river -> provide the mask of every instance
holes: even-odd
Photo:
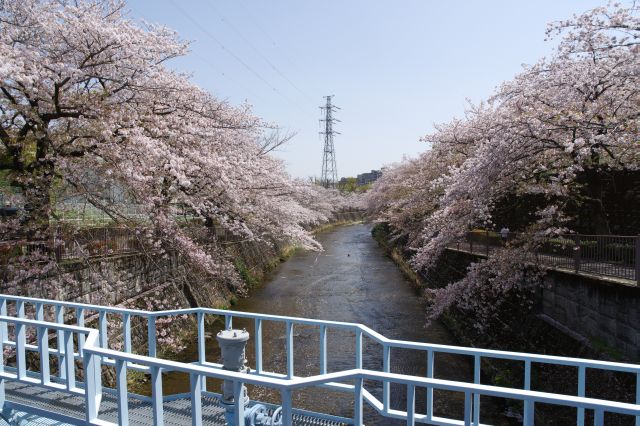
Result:
[[[440,323],[435,322],[425,328],[425,311],[420,299],[392,260],[388,258],[371,235],[371,224],[356,224],[338,227],[316,236],[324,248],[324,252],[299,251],[275,270],[269,280],[235,305],[233,310],[361,323],[390,338],[432,343],[455,344],[454,339]],[[346,416],[352,416],[353,397],[348,394],[315,390],[294,393],[294,407]],[[294,335],[295,349],[295,375],[304,376],[318,374],[319,343],[318,330],[308,327],[296,327]],[[284,341],[284,325],[265,324],[263,328],[264,370],[285,373]],[[328,338],[328,371],[333,371],[354,368],[353,333],[332,332]],[[469,360],[463,357],[437,354],[435,364],[435,378],[469,381],[473,377]],[[405,350],[392,350],[391,372],[425,376],[426,357],[424,352]],[[434,397],[435,414],[462,418],[463,400],[457,395],[437,391]],[[363,368],[382,370],[382,347],[364,339]],[[174,375],[164,379],[165,390],[172,393],[188,390],[188,378]],[[278,395],[267,390],[249,387],[250,398],[278,403]],[[391,388],[392,408],[406,409],[405,388]],[[365,424],[391,425],[397,422],[379,416],[368,407],[365,412]],[[207,340],[207,357],[209,361],[219,362],[219,350],[214,337]],[[253,334],[253,322],[234,318],[234,328],[245,328]],[[417,412],[424,412],[425,393],[418,391],[416,398]],[[367,389],[379,396],[381,392],[380,384],[367,383]],[[253,346],[250,342],[247,352],[250,367],[254,365]],[[221,328],[221,324],[214,324],[207,330],[212,337]],[[190,360],[195,359],[195,345],[184,353]],[[219,392],[219,384],[210,381],[208,389]]]

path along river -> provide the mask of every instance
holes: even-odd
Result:
[[[234,306],[233,310],[361,323],[390,338],[433,343],[456,344],[451,335],[437,322],[425,328],[425,311],[420,299],[392,260],[388,258],[371,235],[371,224],[357,224],[335,228],[317,236],[324,248],[323,252],[298,252],[276,269],[268,281]],[[354,397],[348,394],[313,389],[294,393],[294,407],[351,417]],[[301,376],[319,374],[319,337],[317,328],[296,326],[294,330],[295,374]],[[266,323],[263,327],[264,369],[281,373],[286,372],[284,325]],[[328,372],[355,368],[354,333],[333,331],[328,335]],[[435,378],[469,381],[472,376],[470,363],[465,358],[438,354],[435,361]],[[405,350],[392,350],[391,372],[426,376],[426,356],[424,352]],[[455,394],[436,392],[434,398],[435,414],[462,418],[463,400]],[[365,339],[363,368],[382,370],[382,346]],[[164,379],[165,391],[171,393],[187,391],[189,387],[188,378],[175,375]],[[216,324],[208,329],[211,338],[207,340],[207,360],[220,362],[220,353],[214,337],[222,324]],[[279,403],[279,395],[266,389],[249,387],[251,399]],[[406,409],[405,388],[391,386],[392,408]],[[365,424],[391,425],[397,422],[379,416],[370,408],[365,409]],[[417,411],[424,414],[425,393],[418,390],[416,397]],[[253,321],[234,320],[234,328],[245,328],[253,334]],[[255,365],[254,348],[251,340],[246,351],[250,367]],[[378,383],[365,383],[367,388],[380,398],[382,386]],[[219,384],[209,380],[208,389],[219,393]],[[196,358],[194,346],[184,353],[190,360]],[[492,413],[487,419],[483,408],[483,421],[494,421]]]

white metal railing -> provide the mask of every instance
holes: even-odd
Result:
[[[411,425],[416,423],[480,425],[480,396],[491,396],[522,401],[524,405],[524,425],[533,425],[536,403],[552,404],[576,408],[577,425],[585,424],[585,410],[593,410],[596,425],[604,425],[604,413],[615,413],[635,417],[636,426],[640,426],[640,365],[612,362],[432,344],[389,339],[360,324],[201,308],[151,312],[139,310],[64,302],[4,295],[0,295],[0,337],[3,347],[15,350],[15,373],[4,369],[0,373],[2,380],[18,380],[68,392],[86,397],[87,422],[91,424],[111,424],[98,419],[102,390],[100,373],[102,364],[115,366],[119,424],[128,424],[127,373],[131,369],[151,374],[151,397],[155,424],[162,425],[164,417],[163,409],[162,372],[175,371],[188,374],[191,381],[193,424],[201,424],[201,397],[206,388],[206,378],[233,381],[237,393],[241,392],[242,384],[251,384],[273,389],[280,393],[285,424],[291,424],[293,410],[291,396],[293,389],[320,387],[354,394],[354,424],[361,424],[364,403],[370,405],[382,416],[406,420]],[[256,364],[250,374],[238,373],[223,370],[221,364],[206,362],[205,325],[208,316],[224,317],[226,328],[232,328],[234,318],[248,318],[255,321],[254,343]],[[194,315],[198,337],[198,362],[193,364],[161,359],[156,356],[156,318],[177,315]],[[586,397],[586,369],[596,369],[628,373],[635,376],[637,384],[635,404]],[[578,384],[575,395],[555,394],[531,390],[532,366],[536,364],[550,364],[574,367],[578,374]],[[320,374],[303,378],[295,375],[294,355],[295,349],[294,328],[301,325],[316,327],[319,334],[320,350],[318,362]],[[504,359],[521,362],[524,368],[523,389],[489,386],[480,382],[482,358]],[[262,324],[270,321],[285,324],[286,375],[263,370]],[[474,367],[473,383],[434,379],[435,355],[440,353],[466,355],[472,359]],[[354,338],[355,369],[328,372],[327,360],[338,351],[328,351],[327,335],[336,329],[352,331]],[[397,374],[390,371],[393,350],[401,348],[425,352],[426,377]],[[438,417],[433,414],[434,389],[464,394],[464,417],[460,419]],[[147,323],[148,350],[146,355],[132,353],[131,330],[132,317]],[[362,369],[364,338],[381,346],[383,359],[382,371]],[[110,349],[107,335],[109,316],[118,316],[124,343],[120,350]],[[402,410],[392,408],[390,402],[390,384],[405,386],[407,391],[407,408]],[[41,364],[35,378],[25,371],[26,354],[29,350],[39,353]],[[426,388],[426,412],[416,413],[416,388]],[[381,401],[365,388],[364,380],[383,384]],[[82,360],[86,384],[77,386],[74,359]],[[58,376],[51,380],[47,362],[42,361],[50,356],[58,357]],[[27,343],[27,329],[36,330],[35,343]],[[55,333],[58,348],[50,348],[49,332]],[[95,318],[97,329],[85,327],[85,319]],[[243,418],[243,407],[237,406],[235,412],[238,419]],[[65,321],[73,320],[78,325],[66,325]],[[12,325],[13,333],[9,333],[7,325]]]

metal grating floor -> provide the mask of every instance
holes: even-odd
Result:
[[[6,381],[6,395],[7,401],[77,419],[79,423],[84,423],[85,403],[82,397],[29,384],[10,381]],[[174,426],[191,425],[191,398],[187,395],[173,399],[166,399],[163,404],[165,425]],[[148,398],[135,395],[129,395],[129,425],[153,425],[152,405]],[[210,394],[205,394],[202,398],[202,404],[203,424],[225,426],[225,410],[220,404],[218,398]],[[28,425],[48,425],[65,426],[70,423],[66,423],[23,411],[14,411],[11,415],[11,424]],[[117,407],[116,394],[109,392],[104,392],[102,400],[99,419],[117,423]],[[297,426],[312,426],[316,425],[331,426],[344,426],[341,422],[317,418],[310,414],[294,413],[293,424]],[[8,423],[0,418],[0,425]]]

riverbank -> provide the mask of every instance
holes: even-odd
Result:
[[[513,299],[501,308],[494,323],[480,332],[474,327],[475,319],[471,313],[455,308],[447,310],[439,319],[461,345],[481,348],[562,356],[610,360],[617,360],[610,350],[599,350],[582,340],[577,340],[552,326],[537,315],[537,305],[522,308],[518,295],[514,294]],[[372,231],[372,236],[403,272],[423,299],[425,308],[431,302],[427,290],[431,288],[441,288],[462,278],[471,262],[479,260],[474,257],[458,253],[444,253],[439,263],[425,276],[418,274],[409,263],[409,256],[400,245],[393,242],[388,227],[379,223]],[[587,395],[628,402],[635,402],[635,377],[593,370],[588,377]],[[574,394],[577,387],[577,378],[575,370],[549,365],[537,365],[532,372],[532,389],[565,394]],[[484,358],[482,366],[482,383],[511,387],[522,387],[523,366]],[[575,421],[575,413],[569,410],[559,411],[550,406],[536,407],[536,419],[543,424],[567,424]],[[522,407],[505,402],[504,410],[517,418],[522,416]],[[625,424],[623,419],[612,417],[610,425]]]

